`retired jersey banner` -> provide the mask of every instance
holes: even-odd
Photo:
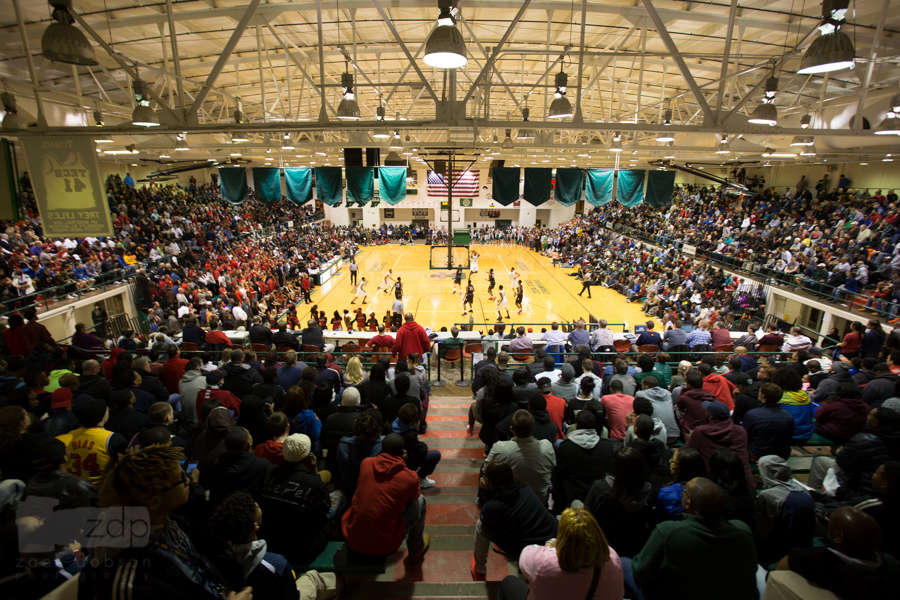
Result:
[[[21,140],[45,236],[56,237],[113,236],[114,232],[93,142],[89,136],[23,136]]]

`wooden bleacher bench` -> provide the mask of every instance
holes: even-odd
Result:
[[[295,567],[298,573],[313,570],[345,575],[383,574],[386,569],[386,557],[374,557],[351,552],[344,541],[330,541],[325,549],[313,562],[308,565]]]

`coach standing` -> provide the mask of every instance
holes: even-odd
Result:
[[[405,322],[400,328],[397,333],[393,348],[393,352],[397,355],[400,360],[405,360],[408,354],[413,353],[423,355],[430,350],[431,343],[423,327],[414,321],[414,317],[412,313],[408,312],[404,315]]]

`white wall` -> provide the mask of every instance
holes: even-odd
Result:
[[[871,194],[880,189],[884,193],[891,189],[900,189],[900,162],[889,162],[875,161],[862,166],[858,163],[815,164],[775,166],[767,168],[748,170],[748,175],[759,174],[765,177],[767,187],[773,185],[781,191],[788,186],[792,191],[802,175],[806,176],[811,188],[828,172],[832,187],[836,187],[840,174],[846,174],[852,181],[851,188],[869,188]],[[828,171],[829,166],[836,166],[836,170]]]

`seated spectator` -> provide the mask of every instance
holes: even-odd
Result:
[[[412,403],[407,403],[400,408],[398,416],[391,425],[393,432],[401,435],[406,445],[407,467],[416,472],[419,477],[419,484],[421,489],[433,488],[436,482],[428,477],[433,473],[441,459],[441,453],[436,450],[429,450],[427,444],[418,440],[418,430],[420,414],[418,406]]]
[[[680,418],[680,431],[686,439],[696,427],[707,423],[704,403],[716,401],[716,397],[711,392],[704,388],[704,381],[699,373],[689,371],[686,375],[684,385],[676,400],[676,404]]]
[[[788,368],[781,368],[776,370],[772,377],[772,383],[782,388],[783,394],[779,403],[784,410],[791,414],[795,424],[793,438],[793,443],[804,443],[814,434],[813,417],[814,409],[809,396],[802,388],[802,378],[795,370]]]
[[[263,382],[254,385],[250,393],[262,399],[264,404],[272,405],[277,409],[281,409],[283,405],[285,389],[277,384],[278,372],[277,368],[272,366],[262,368],[260,372]]]
[[[654,524],[669,520],[679,520],[683,509],[682,501],[684,485],[696,477],[707,477],[707,471],[706,464],[701,454],[696,450],[685,447],[675,449],[672,459],[668,462],[671,472],[671,478],[668,484],[661,488],[654,507],[651,520]]]
[[[635,379],[636,371],[630,367],[624,359],[619,358],[615,360],[614,364],[605,368],[603,377],[606,382],[607,391],[612,381],[618,380],[622,381],[623,389],[623,393],[630,396],[634,396],[635,392],[638,388]],[[609,373],[609,377],[607,381],[607,370]]]
[[[736,385],[723,376],[714,373],[710,364],[706,362],[702,362],[697,368],[703,381],[703,388],[713,394],[717,399],[728,407],[729,411],[733,410],[734,406],[733,397],[733,391],[736,387]]]
[[[120,434],[104,428],[109,418],[109,409],[104,401],[92,398],[81,403],[74,412],[80,427],[58,437],[66,445],[69,458],[66,465],[66,471],[86,479],[95,486],[101,483],[118,455],[124,453],[127,445],[127,439]]]
[[[835,443],[843,444],[855,435],[864,431],[869,411],[868,407],[860,398],[859,387],[851,383],[842,383],[832,395],[824,400],[816,412],[814,426],[815,433]]]
[[[293,600],[335,597],[338,591],[338,582],[334,574],[308,571],[295,580],[295,574],[289,561],[282,555],[267,551],[267,540],[259,540],[257,532],[261,529],[263,513],[251,495],[244,493],[237,493],[228,497],[213,513],[210,519],[210,530],[221,539],[226,541],[243,569],[245,583],[252,588],[256,596],[278,600]]]
[[[753,531],[755,526],[755,512],[756,488],[750,486],[745,476],[743,462],[738,454],[727,448],[720,448],[714,452],[709,462],[709,479],[718,485],[724,493],[725,503],[723,515],[723,519],[729,520],[734,519],[742,521]]]
[[[530,487],[544,504],[548,501],[551,475],[556,464],[556,457],[552,443],[546,440],[538,440],[534,438],[534,418],[528,411],[519,410],[513,415],[512,426],[514,437],[511,441],[496,442],[485,460],[486,464],[494,460],[505,460],[509,463],[518,479]]]
[[[607,417],[607,425],[609,429],[609,437],[613,440],[620,440],[624,442],[625,435],[628,425],[626,421],[627,416],[632,410],[634,398],[624,393],[621,380],[610,381],[610,393],[601,397],[600,399]]]
[[[642,454],[633,446],[621,450],[616,454],[611,471],[603,478],[596,479],[591,487],[584,504],[598,522],[610,542],[622,556],[633,557],[644,545],[649,535],[647,524],[653,504],[651,499],[652,487],[645,477],[645,464]]]
[[[636,398],[632,404],[632,412],[626,416],[626,423],[631,423],[626,430],[624,445],[626,447],[630,446],[636,438],[633,424],[636,418],[641,415],[645,415],[650,416],[653,424],[652,438],[657,439],[665,445],[668,441],[666,428],[662,421],[658,418],[653,416],[654,407],[651,401],[647,398]]]
[[[378,334],[369,340],[365,345],[367,348],[382,347],[387,347],[392,349],[395,341],[392,335],[386,334],[385,325],[379,325],[377,330]]]
[[[553,383],[553,394],[564,399],[569,402],[575,399],[579,391],[583,390],[587,380],[582,380],[581,387],[576,387],[574,382],[575,376],[575,370],[570,364],[566,364],[561,367],[560,376],[557,381]],[[593,381],[590,380],[591,385],[590,390],[590,397],[593,397]]]
[[[322,423],[310,405],[306,394],[300,386],[294,386],[286,392],[284,402],[284,412],[287,416],[290,424],[290,433],[307,435],[313,442],[314,448],[318,447],[318,443],[322,429]]]
[[[635,399],[644,398],[649,399],[653,406],[653,417],[660,419],[666,428],[670,443],[677,440],[679,428],[676,421],[675,416],[671,393],[666,389],[659,387],[658,381],[655,377],[649,376],[642,381],[642,389],[635,394]]]
[[[811,548],[816,527],[815,504],[809,492],[809,488],[793,478],[792,472],[785,459],[773,455],[761,457],[758,463],[758,468],[763,489],[756,498],[756,519],[755,532],[757,540],[757,552],[760,563],[766,565],[776,561],[794,548]]]
[[[882,532],[877,522],[863,511],[851,506],[842,506],[832,513],[828,526],[828,535],[831,545],[808,548],[794,548],[778,564],[778,570],[791,570],[803,576],[813,584],[820,586],[832,592],[842,599],[891,597],[900,585],[900,562],[895,558],[879,551],[882,536]]]
[[[231,347],[233,342],[226,336],[224,332],[219,331],[219,323],[215,320],[209,321],[209,331],[206,332],[204,340],[206,344],[221,345],[227,347]]]
[[[112,404],[113,389],[107,380],[101,373],[100,363],[95,360],[91,359],[82,362],[82,373],[79,379],[79,392],[85,395],[102,399],[110,405]]]
[[[894,387],[900,376],[893,374],[886,363],[879,362],[872,368],[876,377],[866,384],[865,388],[862,393],[862,401],[866,403],[870,408],[877,408],[885,400],[894,396]]]
[[[151,371],[148,359],[143,357],[138,357],[133,362],[133,367],[141,378],[139,389],[151,395],[154,402],[167,402],[170,395],[166,388],[157,376]]]
[[[801,350],[806,350],[813,345],[810,338],[802,334],[802,331],[799,327],[793,326],[790,331],[790,335],[785,338],[781,348],[781,352],[788,354]]]
[[[227,434],[236,424],[230,413],[226,408],[219,406],[217,401],[211,401],[202,409],[200,419],[201,429],[194,441],[191,454],[194,461],[198,464],[197,469],[200,473],[199,483],[204,487],[208,486],[210,475],[212,471],[212,467],[218,459],[225,451],[224,440]]]
[[[212,467],[208,485],[210,505],[215,508],[227,497],[236,492],[250,493],[256,499],[260,499],[263,483],[274,466],[267,460],[255,457],[252,452],[253,446],[253,439],[245,428],[236,426],[228,432],[224,439],[225,452],[221,455]]]
[[[816,456],[813,460],[808,481],[808,485],[816,491],[822,490],[822,484],[829,470],[833,469],[839,484],[836,496],[839,500],[852,500],[861,496],[870,498],[874,493],[872,477],[880,466],[889,460],[900,460],[900,413],[885,407],[870,410],[865,432],[854,435],[838,453],[836,457]]]
[[[605,476],[611,470],[615,451],[612,442],[599,436],[596,430],[597,424],[596,416],[591,411],[583,410],[576,416],[576,430],[569,433],[556,449],[556,466],[552,475],[554,500],[554,506],[565,508],[577,500],[584,503],[593,482]]]
[[[793,417],[785,410],[780,402],[783,395],[782,389],[774,383],[764,383],[760,389],[760,397],[764,403],[758,408],[752,409],[745,414],[741,424],[747,433],[749,453],[754,460],[766,455],[776,455],[786,460],[790,457],[794,435],[795,423]]]
[[[300,349],[297,337],[293,332],[287,331],[287,325],[284,323],[279,323],[278,327],[278,331],[273,334],[272,335],[270,330],[271,343],[275,345],[278,348],[290,348],[296,351]]]
[[[590,512],[583,508],[568,508],[561,516],[556,540],[550,540],[544,545],[534,545],[526,546],[519,557],[519,566],[529,583],[515,576],[508,576],[501,582],[497,597],[505,600],[546,599],[567,596],[580,598],[582,594],[594,599],[623,598],[622,563],[617,553],[607,542],[603,532]],[[585,590],[595,590],[587,595]]]
[[[276,384],[286,391],[301,381],[303,372],[307,365],[302,362],[298,362],[298,358],[296,352],[292,351],[288,351],[283,355],[284,365],[278,369],[278,374]]]
[[[219,406],[225,407],[233,416],[240,417],[240,399],[229,391],[220,388],[225,376],[222,371],[217,370],[207,374],[206,379],[207,387],[198,392],[196,402],[196,409],[199,417],[201,413],[203,404],[208,401],[215,400]]]
[[[534,437],[539,440],[547,440],[553,443],[561,437],[559,428],[556,423],[552,422],[547,407],[547,402],[543,395],[533,389],[529,401],[524,408],[534,417],[535,427]],[[509,415],[497,424],[495,428],[497,441],[509,441],[512,437],[511,423],[513,415]]]
[[[509,348],[509,352],[515,354],[526,354],[530,355],[533,351],[533,343],[531,338],[527,337],[525,327],[519,326],[516,330],[516,337],[510,341]]]
[[[43,422],[43,430],[46,434],[54,437],[65,434],[78,427],[79,423],[72,410],[72,391],[67,387],[61,387],[51,394],[51,410],[48,417]]]
[[[61,377],[67,374],[75,374],[73,370],[75,366],[73,361],[65,356],[57,358],[54,362],[54,368],[49,375],[49,383],[44,386],[44,391],[52,394],[55,391],[60,387],[59,381]]]
[[[343,494],[339,491],[329,494],[326,485],[331,479],[330,472],[317,470],[317,461],[313,453],[311,440],[303,434],[292,434],[284,441],[282,450],[284,462],[276,467],[269,466],[260,487],[260,506],[270,518],[264,525],[262,532],[274,551],[284,554],[294,564],[309,564],[323,551],[336,525],[336,519],[343,505]]]
[[[635,449],[643,455],[645,477],[653,489],[653,499],[655,499],[663,485],[671,479],[671,473],[669,465],[671,453],[666,445],[660,440],[653,437],[653,430],[654,426],[653,419],[647,415],[640,415],[635,418],[634,431],[635,439],[627,446]]]
[[[186,372],[189,361],[181,357],[179,347],[173,344],[169,344],[166,348],[167,359],[163,365],[161,378],[169,394],[175,394],[179,393],[179,385]]]
[[[655,321],[649,320],[645,322],[647,329],[638,336],[634,343],[635,348],[644,345],[654,345],[662,349],[662,339],[659,333],[654,331],[655,325]]]
[[[736,423],[741,424],[747,411],[760,407],[762,404],[759,398],[759,393],[760,385],[747,378],[742,380],[738,379],[734,395],[734,399],[735,407],[732,413],[732,420]]]
[[[374,457],[380,454],[382,448],[381,433],[383,425],[380,413],[375,409],[370,409],[356,416],[353,423],[353,435],[343,437],[340,441],[337,452],[336,461],[340,475],[340,487],[349,503],[355,493],[360,465],[365,458]]]
[[[222,388],[230,392],[239,398],[249,395],[254,385],[263,383],[262,376],[248,364],[244,363],[244,355],[242,351],[238,349],[233,349],[231,356],[231,362],[223,367],[221,370],[225,375]]]
[[[878,468],[873,476],[872,483],[874,490],[874,496],[860,502],[856,506],[874,518],[879,524],[883,532],[881,550],[895,557],[900,555],[900,461],[892,460],[886,462]]]
[[[663,380],[663,376],[660,372],[655,370],[657,364],[653,356],[649,354],[643,354],[638,359],[638,366],[642,371],[633,377],[638,387],[641,387],[642,380],[647,377],[655,377],[657,380],[659,386]]]
[[[182,408],[181,413],[181,425],[186,432],[191,433],[197,429],[198,422],[197,398],[200,391],[207,388],[207,380],[201,369],[202,359],[195,357],[189,360],[182,378],[178,383],[179,396]]]
[[[290,433],[290,423],[285,413],[278,411],[268,416],[266,423],[270,439],[256,445],[253,452],[255,457],[266,459],[275,466],[281,465],[284,461],[283,452],[283,444]]]
[[[512,372],[513,394],[513,401],[518,409],[527,409],[532,395],[537,391],[537,387],[535,383],[529,381],[528,371],[524,368],[519,368]],[[501,370],[501,375],[505,378],[509,370],[505,371]]]
[[[726,406],[720,402],[716,401],[705,404],[708,423],[695,428],[684,447],[696,449],[701,453],[708,468],[710,459],[716,450],[723,447],[731,449],[739,455],[744,465],[745,474],[751,485],[755,487],[755,481],[749,467],[749,456],[747,448],[748,433],[740,426],[734,424]]]
[[[151,522],[149,544],[132,545],[116,554],[115,559],[91,561],[81,576],[80,589],[91,597],[113,598],[119,593],[119,586],[140,590],[140,594],[148,598],[197,598],[210,599],[226,597],[230,600],[250,600],[252,594],[249,586],[235,593],[243,583],[243,570],[232,554],[223,554],[219,546],[222,542],[171,512],[188,502],[190,480],[185,474],[180,463],[184,457],[179,449],[163,446],[152,446],[140,452],[122,457],[112,471],[101,496],[101,506],[135,506],[148,508]],[[184,550],[174,554],[163,549],[170,540],[181,540]],[[91,551],[92,558],[101,555]],[[198,570],[195,565],[205,565]]]
[[[721,599],[723,590],[727,589],[729,598],[744,600],[758,600],[759,594],[756,583],[757,566],[753,534],[742,521],[728,521],[723,519],[725,504],[724,494],[718,486],[708,479],[698,477],[689,481],[685,487],[683,497],[684,514],[681,521],[668,521],[658,524],[643,549],[631,561],[623,560],[626,594],[629,598],[654,597]],[[710,564],[717,564],[716,569],[710,570],[705,567]],[[695,584],[701,578],[705,584],[699,587]],[[728,556],[727,562],[720,559],[724,556]]]
[[[375,556],[386,556],[395,553],[405,537],[408,549],[408,561],[417,562],[422,559],[430,544],[430,536],[424,532],[426,505],[425,499],[421,494],[417,475],[406,467],[404,439],[398,434],[390,433],[382,440],[382,453],[377,456],[363,459],[359,471],[357,490],[350,507],[344,514],[342,520],[342,532],[348,548],[352,551]]]
[[[557,535],[558,522],[539,500],[531,489],[516,480],[510,465],[503,460],[486,464],[478,486],[486,494],[480,517],[475,526],[475,545],[471,568],[473,579],[482,582],[486,577],[486,565],[491,542],[509,556],[518,556],[526,546],[541,545]]]
[[[408,403],[415,404],[419,412],[421,418],[424,414],[419,397],[413,396],[409,393],[411,385],[411,378],[406,376],[395,378],[393,386],[396,390],[396,394],[389,397],[382,402],[380,408],[385,426],[390,427],[393,422],[399,415],[399,411],[402,406]],[[482,427],[483,433],[486,427]]]

